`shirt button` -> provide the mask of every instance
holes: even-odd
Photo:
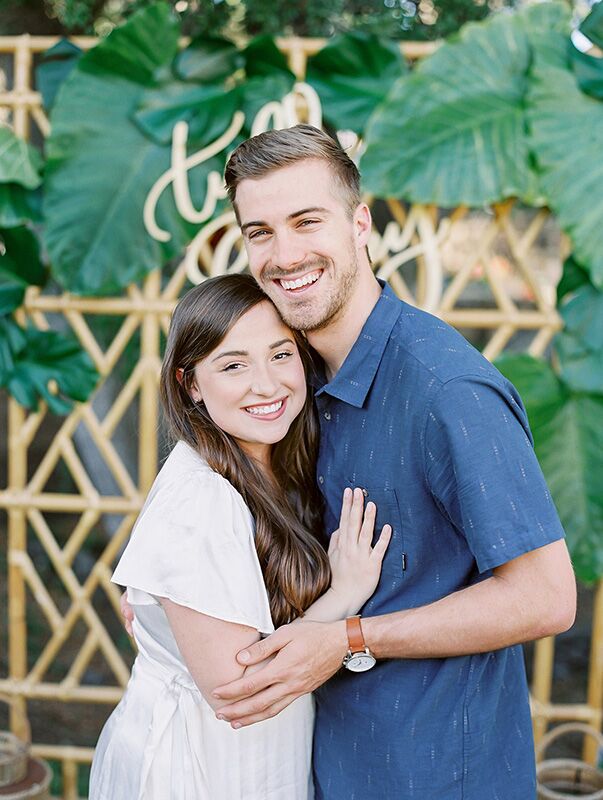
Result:
[[[329,411],[327,411],[324,413],[324,417],[327,421],[331,419],[331,415]]]
[[[320,484],[323,484],[324,482],[324,478],[321,474],[319,477],[318,475],[318,480]]]

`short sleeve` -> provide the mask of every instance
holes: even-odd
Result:
[[[562,538],[565,534],[536,457],[525,410],[518,394],[512,385],[501,376],[500,383],[479,377],[456,378],[443,385],[428,411],[425,427],[425,473],[432,495],[442,511],[466,539],[481,572],[494,568],[530,551]]]
[[[151,493],[136,523],[130,540],[112,577],[112,581],[128,588],[129,599],[142,604],[156,602],[152,597],[165,597],[176,603],[216,618],[252,627],[263,633],[271,633],[274,629],[271,618],[268,598],[255,547],[252,517],[242,498],[230,483],[217,474],[209,471],[197,471],[184,475],[178,480],[163,484]]]

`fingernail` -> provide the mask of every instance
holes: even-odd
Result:
[[[213,697],[218,699],[222,699],[222,697],[217,691],[213,691],[212,694]]]
[[[250,655],[248,651],[244,650],[240,652],[238,656],[238,660],[241,662],[248,662],[250,658]]]
[[[217,714],[217,719],[222,721],[226,718],[221,714]]]
[[[241,723],[240,723],[236,722],[238,723],[233,723],[232,726],[235,729],[240,729],[242,727]]]

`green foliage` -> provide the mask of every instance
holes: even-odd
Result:
[[[603,460],[603,395],[573,392],[563,383],[546,363],[526,355],[503,357],[497,361],[497,366],[516,386],[524,399],[535,441],[535,449],[567,535],[568,544],[578,578],[590,584],[603,575]]]
[[[531,168],[524,109],[527,75],[531,55],[527,27],[532,24],[551,25],[561,13],[556,6],[546,4],[528,8],[523,14],[495,17],[483,24],[467,26],[457,38],[442,46],[434,55],[420,63],[413,73],[398,79],[385,102],[372,117],[366,136],[367,150],[361,161],[366,187],[380,196],[403,196],[409,200],[434,203],[446,207],[462,204],[477,206],[511,196],[530,198],[535,196],[535,178]]]
[[[158,3],[140,13],[81,58],[63,86],[51,116],[52,132],[48,140],[45,191],[45,239],[55,275],[64,287],[79,294],[113,294],[183,252],[198,227],[182,218],[168,189],[158,203],[157,218],[170,239],[159,243],[148,234],[143,223],[143,205],[152,185],[170,168],[172,131],[177,121],[189,124],[189,148],[197,150],[211,143],[226,130],[237,107],[243,110],[247,121],[241,135],[249,135],[254,114],[269,100],[279,100],[292,88],[294,77],[271,39],[253,40],[242,53],[226,40],[193,41],[183,52],[178,49],[179,27],[166,4]],[[205,198],[208,172],[224,170],[225,152],[189,172],[191,196],[196,208],[200,208]]]
[[[395,43],[381,40],[373,34],[351,33],[336,37],[317,54],[308,60],[306,81],[317,91],[320,96],[326,121],[336,130],[352,130],[360,134],[374,110],[385,98],[394,81],[407,70],[399,49]]]
[[[603,103],[582,93],[569,64],[569,49],[567,37],[552,30],[544,35],[534,36],[533,63],[527,100],[532,147],[539,171],[541,186],[547,202],[556,213],[560,224],[573,241],[575,258],[587,268],[596,286],[603,287],[603,164],[600,155],[603,150]]]
[[[32,328],[22,329],[8,317],[0,318],[0,386],[5,386],[19,403],[28,408],[36,409],[40,398],[46,401],[51,411],[56,414],[68,413],[72,405],[72,400],[85,401],[97,383],[98,375],[90,358],[82,349],[78,341],[71,336],[51,331],[42,331]],[[59,392],[53,392],[48,384],[55,380]]]
[[[53,104],[60,86],[74,67],[81,56],[82,50],[64,38],[44,53],[36,69],[36,85],[42,96],[44,106],[47,110],[51,108]]]
[[[578,392],[594,392],[603,395],[603,293],[590,284],[584,284],[576,289],[572,295],[565,299],[560,309],[561,316],[564,322],[564,329],[555,338],[555,347],[560,363],[560,376],[571,389]]]
[[[26,142],[15,135],[8,127],[0,126],[0,183],[14,183],[28,189],[34,189],[41,184],[40,171],[42,160],[37,151]]]
[[[26,226],[20,226],[12,228],[0,229],[0,241],[3,251],[0,260],[0,315],[6,315],[18,308],[22,303],[27,285],[43,286],[46,280],[46,271],[40,259],[38,240],[34,233]]]

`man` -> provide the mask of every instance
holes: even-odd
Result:
[[[239,654],[240,663],[250,665],[275,657],[250,676],[217,689],[215,695],[230,701],[218,714],[237,728],[274,715],[302,693],[316,691],[316,720],[314,750],[316,793],[318,800],[386,799],[449,800],[532,800],[535,796],[534,758],[526,681],[520,642],[560,632],[572,625],[575,611],[575,583],[559,520],[535,458],[524,409],[512,386],[454,330],[439,320],[404,303],[374,278],[367,249],[371,226],[370,209],[361,201],[357,168],[329,135],[303,124],[291,129],[260,134],[239,146],[227,163],[226,182],[243,234],[251,272],[290,326],[302,330],[325,363],[324,381],[315,394],[322,430],[317,477],[326,502],[325,530],[335,531],[343,488],[358,485],[379,509],[375,530],[388,522],[394,527],[377,592],[362,611],[362,621],[327,623],[295,622]]]

